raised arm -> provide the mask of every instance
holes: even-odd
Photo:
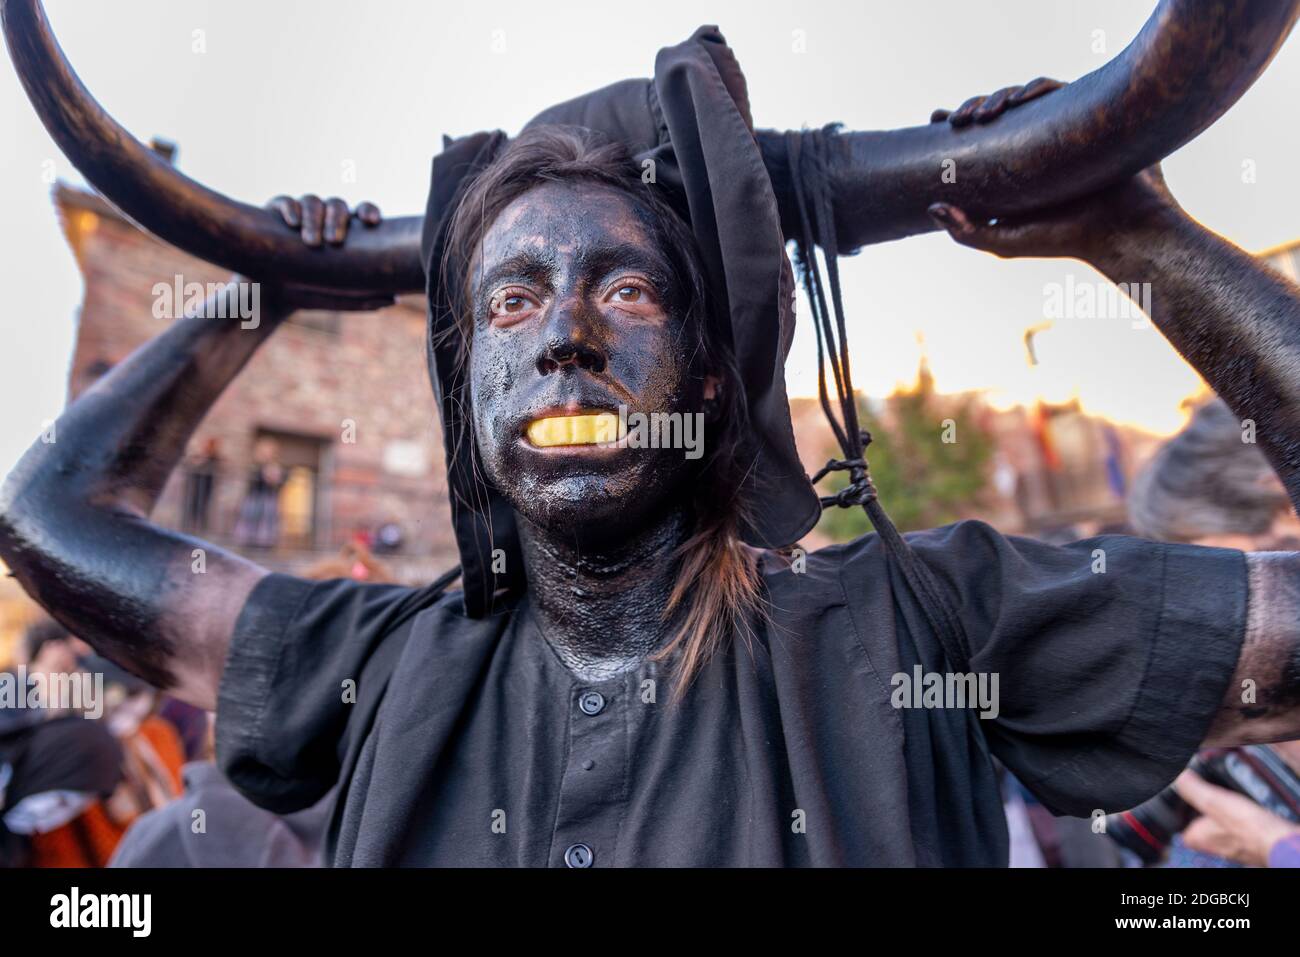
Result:
[[[1253,422],[1256,438],[1300,512],[1300,288],[1267,265],[1196,222],[1174,201],[1157,166],[1127,181],[1079,201],[1027,217],[1000,218],[992,225],[976,221],[954,206],[935,203],[930,212],[957,242],[1004,257],[1071,257],[1087,262],[1150,310],[1151,320],[1187,361],[1195,367],[1244,422]],[[1206,741],[1210,744],[1253,743],[1300,737],[1300,553],[1248,553],[1249,600],[1245,641],[1237,668]]]
[[[260,286],[258,297],[240,296],[241,279],[236,278],[195,313],[182,318],[130,356],[76,400],[24,456],[0,489],[0,554],[28,593],[67,627],[105,655],[151,683],[203,708],[212,709],[232,629],[246,598],[266,571],[256,564],[210,544],[150,523],[149,515],[193,431],[226,386],[294,308],[325,303],[308,289]],[[340,201],[321,202],[310,197],[301,204],[281,197],[274,204],[309,245],[343,241],[349,214]],[[333,308],[372,308],[382,301],[329,298]],[[378,221],[378,211],[370,207],[357,210],[364,222]],[[261,301],[252,317],[241,317],[241,304]]]
[[[1259,444],[1285,485],[1294,506],[1300,509],[1300,287],[1226,240],[1199,225],[1173,203],[1157,171],[1147,171],[1135,185],[1152,205],[1150,224],[1124,229],[1091,261],[1115,283],[1151,281],[1152,321],[1246,424],[1252,420]],[[1246,636],[1242,654],[1207,744],[1268,742],[1300,737],[1300,554],[1289,552],[1248,553],[1249,599]]]

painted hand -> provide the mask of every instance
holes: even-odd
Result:
[[[373,228],[382,222],[381,212],[374,203],[363,202],[350,212],[345,200],[335,197],[325,200],[309,193],[298,200],[283,194],[274,198],[266,205],[268,209],[278,214],[288,228],[299,232],[303,242],[313,248],[344,246],[351,221],[355,218],[367,228]],[[324,288],[263,283],[263,297],[282,310],[325,309],[340,311],[368,311],[392,304],[394,297],[366,292],[342,292]]]
[[[988,123],[1010,109],[1059,89],[1066,84],[1052,78],[1040,77],[1024,85],[1005,87],[988,96],[971,97],[955,110],[937,109],[932,112],[930,119],[932,123],[946,121],[956,129],[975,123]]]
[[[1031,257],[1048,258],[1070,257],[1098,265],[1117,247],[1117,238],[1159,224],[1162,217],[1182,212],[1165,183],[1160,167],[1157,163],[1127,180],[1066,204],[1025,215],[981,221],[973,218],[956,206],[938,201],[927,208],[931,216],[958,243],[1005,258]]]
[[[368,227],[375,227],[383,220],[380,211],[372,202],[361,202],[351,213],[346,202],[338,197],[322,200],[314,194],[307,194],[298,199],[283,195],[275,197],[268,203],[267,208],[278,213],[289,228],[300,232],[303,242],[310,247],[319,247],[324,243],[334,246],[341,246],[345,241],[351,221],[354,217]]]
[[[978,220],[954,205],[938,202],[929,207],[930,216],[959,243],[1006,258],[1027,257],[1071,257],[1093,262],[1109,251],[1119,233],[1133,231],[1178,208],[1157,163],[1131,178],[1064,205],[1016,217]],[[941,109],[933,111],[930,122],[947,122],[955,128],[992,122],[1007,111],[1065,86],[1059,81],[1042,76],[1022,86],[1005,87],[991,95],[971,97],[954,111]]]

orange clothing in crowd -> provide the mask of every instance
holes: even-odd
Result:
[[[48,832],[31,836],[31,865],[37,867],[105,867],[127,828],[140,814],[178,796],[183,790],[181,771],[185,758],[181,737],[170,723],[156,715],[151,715],[142,722],[136,734],[124,742],[126,780],[109,800],[97,800],[73,820]]]
[[[115,823],[106,809],[104,801],[98,800],[72,821],[44,834],[39,833],[31,835],[31,866],[42,868],[105,867],[130,822]]]

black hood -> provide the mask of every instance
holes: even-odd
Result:
[[[821,513],[820,501],[798,457],[785,387],[784,364],[793,338],[795,285],[772,183],[754,136],[745,80],[735,57],[716,27],[702,27],[684,42],[658,52],[653,80],[626,80],[544,111],[527,125],[583,126],[626,145],[640,164],[652,159],[656,184],[670,191],[673,206],[685,215],[700,247],[721,330],[734,352],[748,407],[750,433],[742,439],[746,477],[739,492],[749,519],[741,531],[745,542],[764,549],[793,545],[815,525]],[[452,212],[467,186],[510,142],[497,130],[446,141],[434,163],[422,244],[430,307],[428,347],[429,371],[442,416],[452,518],[461,558],[466,614],[476,617],[492,612],[495,597],[522,587],[522,564],[513,510],[476,470],[468,384],[459,365],[456,323],[439,288],[442,257]],[[505,560],[493,562],[498,549]]]

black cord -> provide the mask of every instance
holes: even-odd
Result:
[[[804,286],[811,306],[817,339],[819,401],[845,457],[831,460],[811,480],[814,485],[834,470],[849,473],[849,484],[835,494],[819,497],[823,508],[861,506],[892,557],[896,560],[926,619],[939,640],[951,669],[967,672],[970,652],[964,629],[934,573],[918,558],[880,504],[864,452],[872,437],[859,426],[855,391],[852,384],[845,320],[838,268],[838,244],[828,183],[826,156],[827,144],[837,133],[832,125],[820,131],[789,132],[786,137],[789,165],[802,234],[794,239]],[[828,304],[816,255],[817,245],[822,246],[832,298]],[[829,363],[835,386],[838,410],[831,403],[825,369]]]

